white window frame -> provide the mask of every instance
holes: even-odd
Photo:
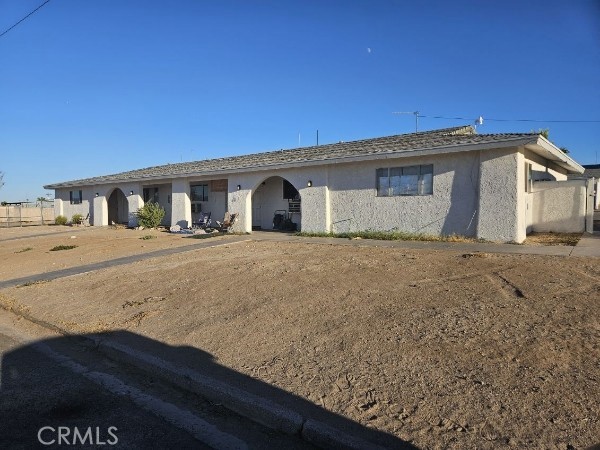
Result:
[[[396,167],[380,168],[376,170],[376,196],[381,197],[414,196],[422,196],[433,195],[433,164],[424,164],[422,165],[417,165]]]

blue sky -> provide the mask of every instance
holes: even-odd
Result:
[[[315,143],[318,128],[320,144],[415,131],[413,115],[392,115],[393,111],[417,111],[426,116],[464,117],[470,120],[419,119],[420,130],[462,125],[481,115],[485,118],[480,133],[516,132],[550,128],[550,140],[571,150],[571,155],[581,164],[594,163],[600,150],[600,123],[538,123],[485,121],[486,118],[558,120],[600,120],[600,0],[488,1],[236,1],[143,1],[53,0],[21,24],[0,38],[0,169],[5,175],[0,200],[17,201],[45,195],[44,184],[168,163],[311,145]],[[43,0],[0,0],[0,33],[38,6]]]

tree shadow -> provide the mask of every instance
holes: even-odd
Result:
[[[47,356],[38,351],[40,344],[53,348],[73,348],[96,352],[117,362],[121,365],[134,359],[148,372],[158,377],[168,376],[176,385],[193,390],[191,379],[200,380],[217,386],[217,393],[225,406],[243,390],[251,398],[258,398],[278,407],[298,413],[304,420],[303,428],[294,432],[311,442],[307,424],[310,423],[343,433],[350,437],[347,446],[333,440],[327,441],[312,440],[312,443],[327,448],[365,448],[364,443],[372,443],[374,448],[417,449],[413,445],[385,432],[366,427],[345,417],[326,410],[303,398],[219,364],[210,353],[190,346],[173,346],[127,331],[123,330],[92,334],[76,335],[47,339],[19,347],[4,354],[0,367],[0,415],[5,416],[0,421],[0,448],[8,444],[12,448],[49,448],[38,444],[37,431],[44,426],[96,427],[103,424],[92,422],[84,403],[92,401],[100,405],[109,400],[102,398],[89,398],[95,396],[102,397],[81,384],[64,381],[52,375]],[[128,448],[145,448],[154,447],[157,441],[152,438],[153,424],[133,419],[131,426],[138,427],[139,440],[126,440]],[[103,418],[107,429],[109,423],[120,423],[124,418],[109,414]],[[247,406],[242,406],[240,413],[245,416],[254,414]],[[219,401],[219,398],[209,398],[201,391],[195,390],[210,401]],[[169,372],[170,368],[178,369],[175,373]],[[178,442],[175,435],[171,441]],[[111,446],[105,445],[97,448],[106,448]]]

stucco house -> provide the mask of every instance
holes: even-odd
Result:
[[[43,187],[55,190],[55,214],[70,217],[76,213],[90,216],[90,224],[102,227],[114,222],[136,223],[132,213],[149,201],[159,202],[166,210],[165,225],[190,226],[201,212],[210,212],[213,219],[222,217],[226,211],[240,214],[236,231],[250,232],[254,229],[271,229],[275,212],[282,211],[304,232],[336,232],[374,230],[396,230],[437,235],[455,234],[506,242],[522,242],[527,234],[542,223],[556,222],[556,212],[548,199],[542,206],[537,200],[546,183],[561,183],[567,180],[567,174],[581,174],[584,168],[542,136],[534,133],[478,134],[472,126],[458,127],[332,144],[151,167],[115,174],[52,184]],[[568,212],[568,217],[586,215],[585,195]]]

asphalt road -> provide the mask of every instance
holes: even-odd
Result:
[[[98,355],[95,351],[76,345],[66,338],[40,341],[21,346],[14,338],[14,334],[7,332],[6,321],[0,327],[0,448],[22,449],[39,448],[119,448],[136,449],[159,448],[163,449],[246,448],[313,448],[296,437],[282,435],[240,417],[221,407],[164,384],[145,373],[122,367]]]
[[[75,426],[84,437],[88,427],[92,430],[92,439],[86,437],[84,441],[88,445],[90,440],[99,447],[134,448],[208,448],[187,433],[152,414],[142,409],[127,397],[112,394],[99,385],[59,365],[53,360],[31,347],[19,348],[18,343],[0,332],[0,350],[2,354],[0,398],[0,448],[53,448],[38,441],[38,434],[43,426],[40,437],[43,442],[58,442],[60,430],[61,444],[73,443]],[[95,448],[94,444],[80,447]],[[68,435],[65,430],[58,427],[67,427]],[[78,439],[76,443],[81,444],[82,439]]]

